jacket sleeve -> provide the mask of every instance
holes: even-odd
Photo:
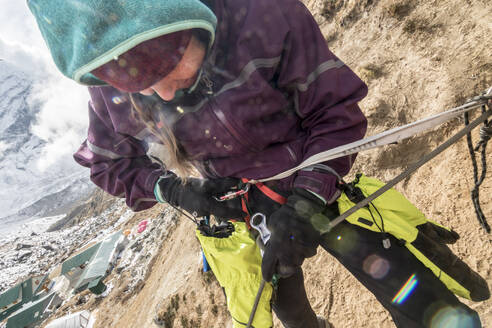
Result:
[[[152,207],[156,202],[154,194],[154,187],[157,180],[164,172],[161,166],[152,162],[146,153],[148,147],[145,142],[137,139],[132,135],[116,132],[115,127],[116,119],[109,114],[107,107],[107,98],[100,87],[88,88],[92,99],[89,103],[89,121],[88,136],[86,140],[74,155],[74,159],[81,165],[90,168],[90,177],[95,184],[110,194],[119,197],[125,197],[127,205],[135,211],[143,210]],[[130,113],[129,101],[119,104],[121,113]],[[123,123],[128,127],[128,122]],[[128,116],[128,120],[132,119]]]
[[[326,42],[316,22],[308,10],[299,0],[287,0],[290,5],[282,6],[288,10],[283,11],[290,29],[284,41],[284,48],[280,64],[278,82],[279,87],[284,89],[294,98],[295,108],[302,121],[301,125],[307,136],[303,149],[303,161],[313,155],[362,138],[366,132],[367,121],[357,104],[367,93],[367,86],[341,61],[328,48]],[[300,171],[295,178],[293,187],[300,187],[311,191],[321,196],[329,203],[334,202],[340,193],[336,187],[336,175],[343,176],[349,172],[356,155],[352,155],[323,163]]]

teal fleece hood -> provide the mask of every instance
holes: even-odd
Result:
[[[201,28],[211,32],[210,45],[213,43],[217,21],[216,16],[205,4],[198,0],[42,0],[27,0],[27,4],[37,21],[40,30],[58,68],[64,75],[84,85],[106,85],[90,73],[94,69],[116,58],[123,53],[144,41],[163,35],[183,30],[195,28]]]

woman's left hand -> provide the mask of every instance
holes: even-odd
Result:
[[[236,219],[243,218],[245,214],[242,209],[241,202],[238,198],[224,201],[217,200],[214,196],[219,196],[228,192],[239,184],[239,180],[235,178],[203,179],[193,178],[188,178],[185,182],[170,171],[167,171],[158,181],[157,185],[158,200],[160,199],[185,210],[197,217],[199,217],[212,214],[220,219]]]
[[[271,233],[271,237],[265,247],[262,263],[262,271],[263,277],[266,281],[270,281],[275,273],[282,275],[295,270],[295,268],[301,266],[305,258],[314,256],[320,240],[320,233],[314,228],[310,222],[311,217],[315,215],[321,215],[325,206],[321,200],[306,190],[298,188],[296,188],[291,196],[288,197],[287,203],[283,205],[268,218],[267,225]]]

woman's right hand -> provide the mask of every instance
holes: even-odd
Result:
[[[245,214],[242,209],[241,202],[239,198],[223,201],[217,201],[213,196],[220,196],[227,193],[232,189],[238,186],[240,180],[233,178],[205,179],[191,178],[186,179],[185,183],[181,182],[184,181],[171,172],[169,172],[159,178],[155,191],[157,200],[161,202],[166,201],[172,205],[177,206],[187,211],[197,217],[199,217],[211,214],[219,218],[226,219],[243,218]]]

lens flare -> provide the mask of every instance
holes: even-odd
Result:
[[[117,105],[124,103],[127,100],[123,97],[120,97],[116,96],[112,98],[112,102]]]
[[[471,317],[471,315],[460,309],[458,309],[448,306],[440,309],[434,314],[432,318],[430,327],[435,328],[459,328],[463,327],[472,328],[478,328],[477,322]]]
[[[340,254],[344,254],[345,255],[357,250],[359,246],[360,248],[358,233],[351,228],[343,226],[336,226],[335,229],[324,235],[323,246],[326,249],[330,249]],[[319,215],[324,217],[324,221],[329,222],[324,215]]]
[[[369,256],[364,260],[363,265],[363,269],[366,273],[370,275],[375,279],[381,279],[385,277],[388,273],[390,269],[390,263],[386,259],[374,254]]]
[[[121,67],[126,67],[127,65],[127,60],[123,58],[122,58],[118,60],[118,65]]]
[[[395,296],[392,301],[392,303],[400,304],[404,303],[415,289],[418,284],[418,279],[417,279],[415,274],[413,274],[407,281]]]

